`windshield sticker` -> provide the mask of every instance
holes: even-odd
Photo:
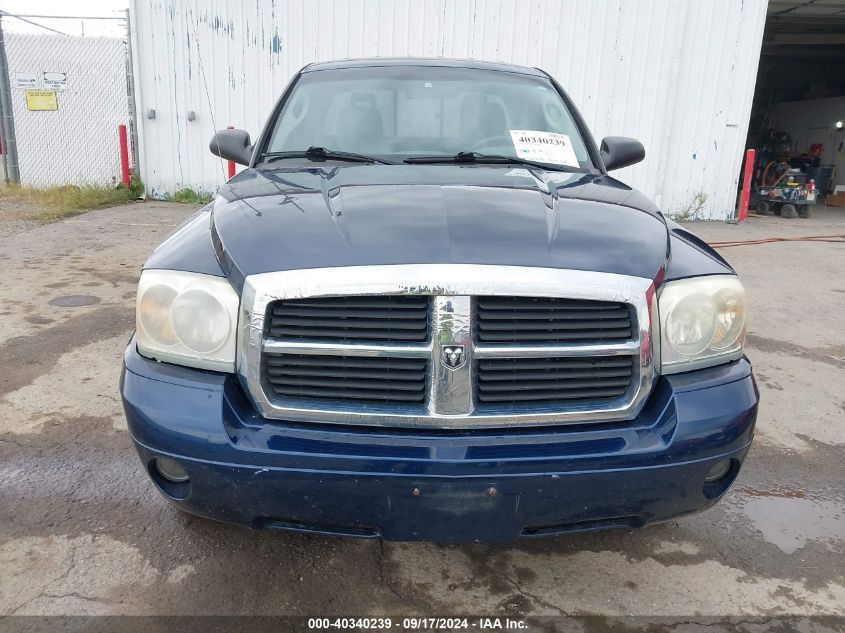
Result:
[[[568,135],[550,132],[527,130],[509,130],[516,153],[519,158],[540,162],[564,165],[574,167],[579,167],[579,163]]]

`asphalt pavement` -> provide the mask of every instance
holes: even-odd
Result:
[[[845,244],[794,241],[724,248],[721,252],[739,271],[752,302],[747,352],[754,365],[762,397],[756,440],[737,483],[720,504],[706,512],[637,531],[617,531],[534,540],[507,545],[444,545],[353,540],[244,529],[189,516],[174,510],[149,483],[127,435],[118,392],[122,351],[134,326],[134,296],[141,265],[152,249],[194,209],[180,204],[151,202],[97,211],[49,225],[0,219],[0,264],[4,273],[0,291],[0,615],[91,614],[236,614],[374,615],[474,613],[524,615],[560,614],[772,617],[782,615],[845,615]],[[720,223],[694,224],[692,229],[708,241],[845,233],[845,209],[818,209],[812,219],[753,218],[741,226]]]

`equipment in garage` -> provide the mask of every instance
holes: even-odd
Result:
[[[775,145],[764,148],[763,154],[764,158],[755,189],[756,193],[756,209],[758,214],[763,215],[774,213],[785,218],[810,217],[811,207],[817,203],[817,199],[827,190],[831,168],[819,165],[819,159],[824,149],[822,144],[815,143],[805,152],[790,156],[788,149],[791,143],[791,136],[785,132],[770,132],[769,138],[775,140]]]
[[[771,186],[761,185],[757,191],[757,212],[762,215],[772,212],[785,218],[810,217],[812,207],[816,204],[817,193],[814,181],[799,169],[795,168],[784,171]]]

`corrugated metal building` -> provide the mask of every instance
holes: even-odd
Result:
[[[206,149],[213,132],[228,125],[246,129],[255,138],[278,95],[294,72],[311,61],[370,56],[435,56],[484,59],[541,67],[557,78],[578,105],[597,139],[610,134],[638,137],[648,150],[644,163],[618,172],[620,178],[651,196],[669,215],[721,220],[732,215],[750,113],[768,0],[641,0],[181,0],[131,1],[131,24],[139,124],[141,173],[152,196],[164,196],[184,186],[212,191],[226,178],[223,164]]]

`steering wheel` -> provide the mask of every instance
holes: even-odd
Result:
[[[508,144],[512,144],[512,139],[509,135],[499,134],[501,135],[490,136],[482,139],[477,142],[472,146],[471,150],[475,151],[483,147],[494,145],[495,142],[500,141],[504,141]]]

